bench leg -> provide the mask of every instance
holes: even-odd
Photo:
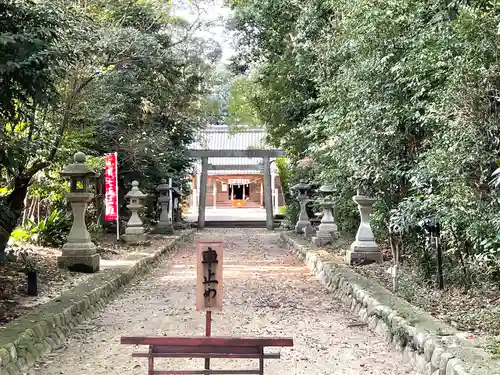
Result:
[[[260,348],[260,352],[259,365],[260,375],[264,375],[264,349],[262,348]]]
[[[151,345],[149,349],[148,366],[148,375],[153,375],[154,373],[154,363],[153,350],[153,346]]]

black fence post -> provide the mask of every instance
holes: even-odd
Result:
[[[441,243],[441,239],[440,235],[441,229],[440,223],[434,219],[425,219],[418,224],[424,229],[427,239],[427,243],[431,243],[434,238],[437,254],[437,276],[438,286],[440,290],[444,289],[443,263],[443,255]]]
[[[438,279],[438,284],[440,290],[444,289],[443,263],[443,255],[441,243],[440,230],[441,230],[439,221],[438,223],[437,221],[435,224],[434,230],[435,229],[434,233],[436,242],[437,257]]]

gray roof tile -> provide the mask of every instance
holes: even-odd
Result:
[[[189,147],[192,149],[199,150],[237,150],[260,149],[272,149],[265,142],[266,133],[265,129],[243,127],[234,132],[230,132],[229,126],[225,125],[209,125],[199,133],[197,141]],[[227,157],[225,158],[209,158],[207,163],[215,165],[262,165],[262,158],[241,158]],[[214,171],[209,171],[209,175],[249,174],[261,174],[262,172],[258,169],[254,170],[236,170]],[[200,171],[200,162],[196,161],[196,169]]]

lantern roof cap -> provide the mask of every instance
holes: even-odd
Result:
[[[333,193],[335,190],[335,188],[333,184],[324,184],[317,190],[323,193]]]
[[[306,184],[305,180],[301,179],[300,182],[293,186],[292,187],[293,190],[307,190],[311,188],[310,184]]]
[[[124,196],[127,198],[146,198],[147,196],[147,194],[142,193],[139,189],[139,185],[138,181],[133,181],[131,190]]]
[[[160,184],[157,186],[156,191],[160,192],[164,192],[169,190],[170,188],[171,187],[167,184],[167,180],[164,178],[163,177],[160,181]]]
[[[83,177],[90,176],[95,177],[97,176],[95,171],[88,167],[85,163],[87,160],[87,156],[82,152],[78,152],[74,154],[74,163],[70,164],[63,168],[63,169],[59,174],[65,177]]]

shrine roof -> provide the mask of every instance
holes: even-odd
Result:
[[[198,133],[197,141],[189,148],[196,150],[237,150],[260,149],[271,149],[265,142],[266,135],[266,131],[262,128],[240,127],[236,130],[232,131],[230,127],[226,125],[210,125]]]
[[[265,128],[238,127],[237,131],[232,131],[228,125],[209,125],[198,134],[197,141],[190,146],[190,149],[195,150],[266,150],[273,149],[265,142],[266,132]],[[221,157],[219,158],[208,158],[208,163],[212,165],[240,165],[244,166],[255,165],[255,170],[244,169],[240,170],[209,170],[208,175],[262,174],[262,158],[232,157]],[[199,171],[200,165],[199,159],[196,163],[196,167]]]

